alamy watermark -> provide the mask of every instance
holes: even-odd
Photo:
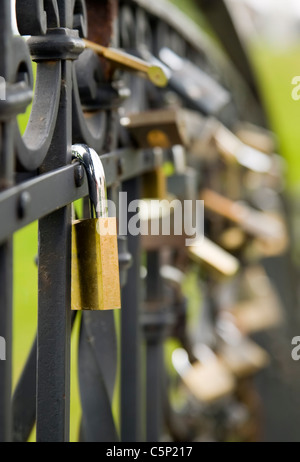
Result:
[[[293,100],[295,101],[299,101],[300,99],[300,76],[294,76],[291,83],[294,87],[291,95]]]
[[[2,101],[6,100],[6,82],[4,78],[0,76],[0,101]]]
[[[118,218],[118,234],[122,236],[133,235],[150,236],[185,236],[185,246],[200,245],[204,234],[204,201],[200,200],[187,200],[181,201],[177,199],[169,200],[135,200],[128,203],[127,192],[120,192],[118,200],[118,209],[114,201],[108,200],[107,203],[109,216]],[[101,226],[101,234],[113,235],[115,231],[109,227],[103,231]]]
[[[293,360],[295,361],[299,361],[300,359],[300,336],[294,336],[291,343],[293,345],[295,345],[293,349],[292,350],[291,355]]]
[[[6,359],[6,342],[4,338],[2,337],[0,337],[0,361],[5,361]]]

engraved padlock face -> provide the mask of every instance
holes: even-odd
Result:
[[[81,145],[75,145],[73,149],[73,156],[85,166],[88,178],[91,206],[92,219],[74,221],[72,228],[72,295],[71,302],[72,310],[108,310],[121,308],[118,250],[116,218],[108,218],[105,177],[103,167],[99,157],[93,150]]]

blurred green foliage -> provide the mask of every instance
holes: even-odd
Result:
[[[258,78],[262,99],[264,102],[271,128],[277,136],[279,144],[279,152],[283,155],[287,162],[286,181],[286,186],[289,192],[293,193],[299,189],[300,173],[300,158],[299,154],[300,136],[299,122],[300,110],[300,101],[295,101],[292,97],[292,92],[294,88],[292,84],[292,79],[296,76],[300,75],[299,61],[300,57],[300,46],[292,46],[285,48],[272,47],[269,45],[257,41],[252,43],[249,50]]]
[[[207,31],[207,26],[206,22],[198,8],[194,0],[170,0],[171,2],[186,14],[197,24],[202,28],[206,29]]]

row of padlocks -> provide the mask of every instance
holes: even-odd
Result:
[[[275,152],[274,138],[267,130],[245,123],[237,124],[234,132],[221,123],[218,115],[227,109],[229,95],[221,86],[191,63],[165,47],[157,60],[145,53],[148,63],[117,50],[86,42],[87,46],[108,59],[130,70],[141,72],[158,88],[167,87],[178,99],[169,97],[170,102],[162,108],[139,112],[125,112],[120,122],[123,137],[137,150],[155,149],[159,160],[157,168],[143,176],[140,213],[141,229],[151,230],[152,221],[156,220],[158,233],[143,233],[141,241],[145,262],[141,272],[144,289],[142,325],[148,349],[175,339],[177,345],[169,359],[173,368],[165,383],[167,398],[166,433],[176,440],[226,440],[232,438],[252,441],[259,438],[260,420],[260,401],[252,382],[253,377],[269,364],[269,353],[251,339],[252,334],[270,329],[282,322],[282,308],[277,294],[260,262],[262,258],[279,255],[285,252],[288,244],[287,232],[280,197],[283,162]],[[117,249],[117,234],[116,219],[107,217],[105,175],[98,156],[86,146],[76,144],[73,148],[74,157],[84,165],[88,177],[92,214],[92,220],[76,221],[73,227],[72,280],[72,307],[76,310],[107,310],[121,307]],[[172,225],[167,235],[162,232],[164,219],[174,224],[178,207],[186,213],[193,214],[200,199],[204,206],[204,219],[199,237],[189,247],[185,244],[188,234],[177,233]],[[196,312],[190,313],[196,288],[202,293]],[[195,275],[193,290],[189,292],[184,289],[186,276]],[[179,219],[182,231],[187,217],[181,214]],[[188,212],[183,206],[188,200],[193,205]],[[111,233],[107,233],[108,220],[113,220]],[[153,207],[153,201],[163,201],[164,206]],[[188,108],[179,103],[182,96],[188,103]],[[182,423],[177,427],[176,418]],[[170,172],[166,164],[172,164]]]

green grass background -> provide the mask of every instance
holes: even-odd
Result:
[[[300,102],[293,101],[291,94],[293,88],[291,84],[292,78],[296,75],[300,75],[300,47],[292,47],[284,51],[275,49],[262,43],[253,43],[249,50],[256,70],[271,126],[277,135],[279,140],[281,154],[288,160],[288,169],[286,177],[288,191],[295,195],[299,189],[300,165],[298,150],[300,139],[299,120]],[[35,262],[35,258],[37,254],[37,224],[35,223],[14,235],[14,316],[13,331],[14,335],[13,352],[13,380],[14,386],[18,379],[35,335],[37,322],[37,268]],[[71,386],[71,441],[77,441],[78,428],[80,417],[79,395],[77,379],[77,346],[78,324],[74,330],[72,341]],[[185,11],[199,24],[203,24],[203,20],[199,14],[192,0],[173,0],[175,4]],[[118,410],[118,394],[116,389],[114,405],[114,412],[117,418]],[[28,114],[20,118],[20,124],[24,129]],[[187,283],[188,291],[192,290],[192,279]],[[168,353],[173,348],[169,345]],[[34,439],[34,432],[31,437],[32,442]]]
[[[279,143],[279,152],[287,161],[286,184],[287,190],[292,194],[298,194],[300,175],[300,158],[299,154],[300,134],[299,125],[300,105],[300,101],[295,101],[292,97],[292,91],[294,87],[292,84],[293,77],[300,75],[300,42],[298,46],[294,45],[284,50],[280,48],[273,48],[269,45],[255,42],[250,46],[250,53],[259,81],[261,92],[265,105],[272,130],[277,134]]]

